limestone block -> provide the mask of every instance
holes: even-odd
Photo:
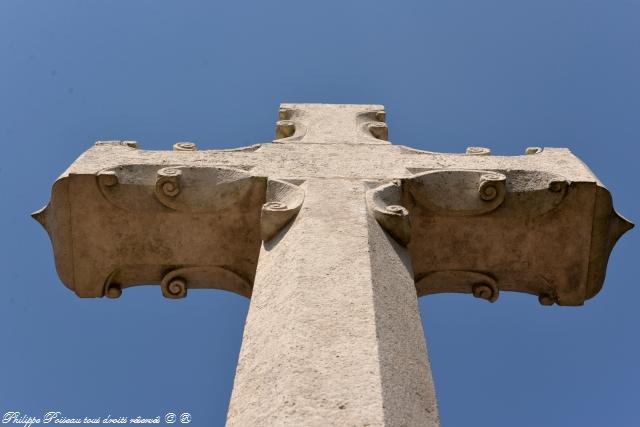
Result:
[[[82,297],[119,297],[125,287],[154,283],[160,284],[164,295],[170,298],[185,297],[188,288],[218,288],[250,296],[262,239],[268,240],[290,221],[300,208],[304,192],[295,185],[250,174],[243,170],[225,167],[201,167],[180,165],[127,164],[101,170],[94,174],[66,174],[54,183],[50,205],[33,215],[49,232],[53,245],[58,273],[66,286]]]
[[[524,292],[539,296],[541,304],[581,305],[601,289],[605,275],[607,260],[617,239],[632,226],[612,209],[611,194],[595,178],[573,181],[568,177],[545,170],[543,162],[538,171],[497,168],[490,170],[454,169],[430,170],[401,180],[395,184],[386,184],[368,192],[369,205],[380,224],[397,240],[410,249],[418,295],[446,292],[466,292],[493,302],[497,299],[500,290]]]

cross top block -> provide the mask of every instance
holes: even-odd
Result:
[[[301,143],[344,144],[388,144],[388,129],[385,122],[386,114],[382,105],[364,105],[342,104],[338,105],[326,104],[281,104],[276,130],[276,143],[296,142]]]
[[[383,105],[281,104],[274,142],[230,150],[198,151],[193,143],[177,143],[173,152],[139,150],[133,141],[101,141],[82,155],[53,185],[50,205],[32,215],[47,229],[53,244],[57,270],[63,282],[81,297],[118,297],[127,286],[159,282],[166,297],[181,298],[192,288],[219,288],[251,297],[261,247],[278,244],[303,206],[310,180],[350,180],[359,182],[366,213],[409,253],[418,295],[446,292],[463,292],[494,302],[501,290],[536,294],[542,304],[579,305],[599,292],[604,280],[607,260],[616,240],[633,226],[613,210],[610,193],[581,161],[565,149],[529,148],[524,156],[492,156],[487,148],[471,147],[463,154],[432,153],[389,143]]]

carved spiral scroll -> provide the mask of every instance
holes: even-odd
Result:
[[[252,288],[251,283],[246,279],[230,269],[224,266],[195,266],[179,268],[167,272],[163,277],[160,283],[163,296],[173,299],[185,298],[188,289],[220,289],[234,292],[247,297],[251,296]]]
[[[179,142],[173,145],[173,150],[176,151],[197,151],[197,145],[191,142]]]
[[[499,290],[495,284],[491,282],[485,282],[483,283],[477,283],[472,286],[472,293],[475,297],[480,299],[484,299],[490,302],[495,302],[499,295]]]
[[[196,265],[180,267],[167,270],[157,265],[141,264],[130,264],[118,268],[111,272],[105,281],[102,294],[96,296],[104,296],[110,298],[119,298],[126,288],[150,284],[160,284],[162,295],[167,298],[174,299],[185,298],[189,289],[218,289],[233,292],[246,297],[250,297],[252,292],[252,285],[250,280],[225,265]]]
[[[400,205],[390,205],[386,207],[386,210],[392,214],[400,216],[406,216],[410,213],[409,212],[406,208]]]
[[[470,155],[489,155],[491,154],[491,150],[489,148],[483,147],[467,147],[466,150],[465,154]]]
[[[120,270],[116,269],[110,273],[105,281],[104,286],[104,296],[109,297],[107,298],[114,299],[119,298],[122,294],[122,286],[118,281],[117,283],[115,279]]]
[[[274,211],[286,211],[288,208],[286,204],[285,203],[272,201],[273,202],[268,202],[263,205],[263,209],[265,210]]]
[[[432,271],[419,274],[416,279],[416,289],[419,296],[440,293],[471,293],[474,297],[486,300],[490,302],[495,302],[499,296],[499,290],[496,279],[489,275],[478,271],[462,270],[444,270],[440,271]]]
[[[402,196],[402,190],[399,184],[394,182],[367,191],[366,196],[367,206],[380,226],[396,240],[400,244],[406,246],[409,242],[411,238],[411,226],[409,216],[409,210],[400,204]]]
[[[371,110],[357,114],[356,121],[358,127],[362,133],[368,139],[373,140],[388,141],[389,134],[388,127],[386,123],[386,114],[384,110]]]
[[[98,173],[97,178],[98,176],[98,181],[100,186],[108,187],[112,187],[118,184],[119,180],[117,175],[115,171],[109,170],[105,170],[107,171],[102,171]]]
[[[384,141],[388,141],[388,127],[386,123],[382,122],[375,122],[368,125],[368,129],[371,134],[377,139]]]
[[[289,120],[279,120],[276,125],[276,139],[281,139],[290,137],[294,135],[296,127],[294,122]]]
[[[156,192],[168,197],[176,197],[180,192],[180,180],[182,175],[182,171],[174,166],[160,169],[157,173]]]
[[[538,300],[541,305],[547,306],[551,306],[555,303],[557,302],[557,298],[552,295],[548,293],[543,293],[539,295]]]
[[[187,293],[187,282],[184,278],[180,277],[165,276],[161,283],[161,288],[163,296],[167,298],[173,299],[177,299],[186,297]]]
[[[549,182],[548,187],[549,191],[556,193],[565,193],[568,187],[569,187],[569,183],[567,180],[563,179],[553,179]]]
[[[297,120],[293,120],[298,113],[296,110],[290,109],[280,109],[280,115],[281,119],[276,123],[275,142],[288,142],[299,141],[303,139],[307,132],[307,130],[303,123]]]
[[[279,120],[289,120],[293,117],[294,111],[293,109],[284,107],[279,108]]]
[[[506,178],[504,175],[496,173],[486,173],[481,176],[478,190],[480,197],[483,201],[491,201],[497,198],[504,198],[505,190],[506,192],[505,185]]]
[[[417,205],[436,214],[447,216],[467,216],[478,215],[490,212],[502,205],[506,196],[506,175],[494,171],[483,170],[445,169],[424,172],[403,180],[403,185],[408,191]]]
[[[256,198],[259,193],[264,194],[267,179],[265,177],[253,176],[243,170],[225,167],[171,166],[156,170],[156,181],[153,189],[155,197],[162,205],[176,211],[189,212],[214,212],[248,203],[252,197]]]
[[[267,184],[267,202],[263,204],[261,215],[261,236],[263,241],[267,242],[277,235],[296,216],[300,209],[304,200],[305,193],[303,189],[297,185],[282,181],[276,180],[269,180]]]
[[[122,289],[120,285],[113,283],[109,283],[105,290],[105,296],[112,299],[119,298],[122,294]]]

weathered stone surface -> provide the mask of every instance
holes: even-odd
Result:
[[[228,426],[437,425],[438,416],[431,374],[429,369],[408,252],[387,236],[367,213],[364,195],[367,187],[359,180],[312,178],[303,184],[307,197],[300,213],[289,228],[262,247],[228,418]]]
[[[602,286],[608,255],[619,236],[631,226],[613,211],[609,192],[595,181],[574,181],[570,170],[561,175],[547,172],[541,167],[539,171],[515,170],[511,169],[471,170],[452,169],[427,171],[401,180],[396,184],[386,184],[371,191],[368,199],[380,224],[401,243],[408,246],[411,253],[418,295],[442,292],[466,292],[494,302],[497,298],[499,290],[524,292],[537,295],[544,304],[579,305],[596,294]]]
[[[229,425],[437,425],[437,409],[415,297],[440,292],[463,292],[495,302],[501,290],[536,294],[542,304],[580,305],[599,291],[604,280],[607,260],[616,239],[633,225],[614,212],[610,194],[586,166],[566,149],[529,147],[523,156],[492,156],[489,149],[470,146],[464,154],[433,153],[389,144],[384,108],[379,105],[282,104],[274,142],[231,150],[198,151],[193,143],[177,143],[172,151],[144,151],[133,141],[101,141],[82,155],[54,184],[50,205],[33,215],[49,231],[61,280],[78,295],[88,297],[117,297],[129,286],[157,282],[166,298],[183,298],[189,288],[211,287],[253,296],[228,421]]]
[[[51,205],[34,215],[50,232],[56,256],[56,265],[62,281],[81,297],[119,297],[123,288],[146,283],[161,283],[165,297],[182,297],[187,292],[180,287],[198,288],[207,287],[224,289],[250,296],[260,246],[261,214],[266,227],[282,226],[292,218],[302,199],[300,194],[293,212],[284,209],[276,222],[270,215],[275,199],[266,204],[267,188],[279,188],[273,195],[303,192],[298,187],[282,182],[253,176],[242,170],[222,167],[143,165],[134,164],[102,169],[95,174],[68,174],[54,184]]]

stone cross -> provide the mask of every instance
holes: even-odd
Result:
[[[535,295],[543,305],[581,305],[602,288],[608,257],[617,239],[633,225],[613,211],[610,193],[584,164],[567,149],[527,148],[525,155],[510,157],[491,156],[487,148],[471,147],[463,154],[440,154],[388,143],[384,107],[377,105],[282,104],[274,141],[237,149],[198,151],[193,143],[177,143],[172,152],[139,150],[134,141],[103,141],[86,151],[53,185],[50,204],[33,215],[47,230],[52,241],[58,274],[66,286],[81,297],[118,297],[131,286],[158,283],[165,298],[183,298],[191,288],[214,288],[236,292],[251,299],[227,421],[227,426],[438,426],[438,409],[416,297],[441,292],[467,293],[494,303],[501,291],[516,291]]]

